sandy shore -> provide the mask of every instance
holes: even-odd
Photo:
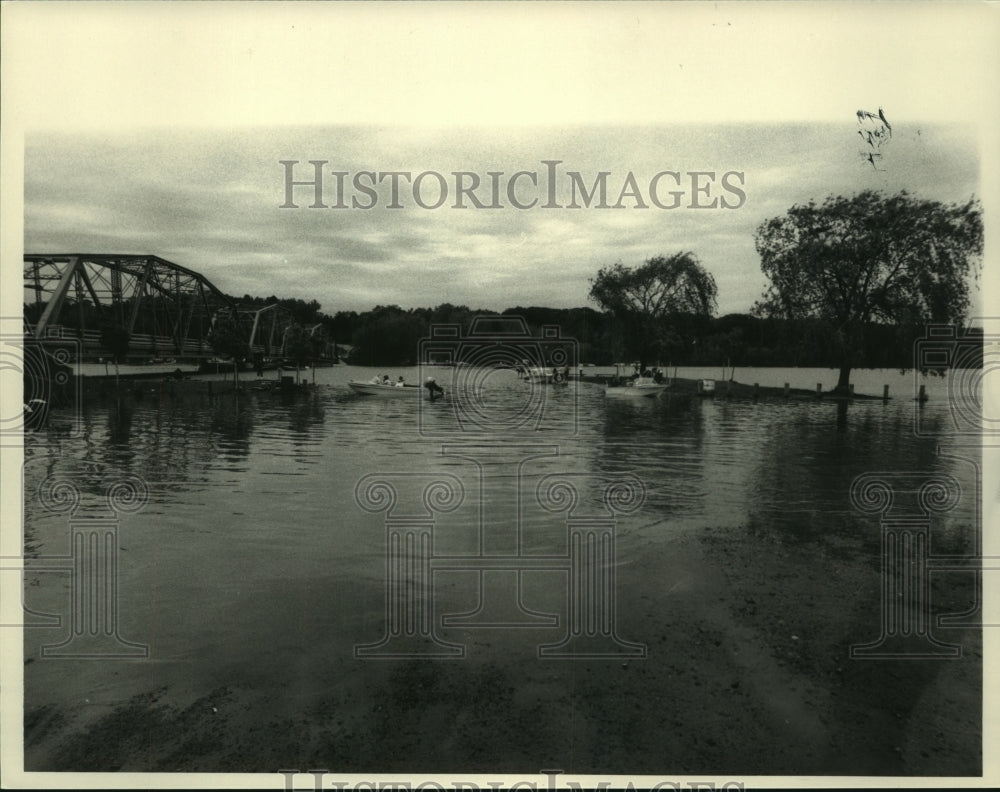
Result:
[[[878,637],[880,581],[877,538],[851,540],[826,536],[791,543],[783,533],[753,525],[738,529],[708,529],[671,538],[641,538],[626,573],[657,581],[654,595],[619,604],[618,634],[647,642],[646,660],[536,661],[530,631],[503,635],[468,634],[469,656],[465,661],[392,661],[366,664],[364,680],[347,670],[325,697],[303,696],[291,671],[283,684],[256,684],[244,675],[202,690],[152,685],[101,708],[53,700],[30,683],[35,669],[49,661],[27,658],[25,733],[27,770],[272,772],[286,768],[327,768],[334,772],[534,772],[557,767],[569,773],[776,775],[975,775],[980,771],[982,649],[978,629],[949,629],[939,637],[962,646],[962,658],[951,660],[851,660],[848,646]],[[953,574],[934,579],[935,611],[963,611],[973,602],[972,576]]]

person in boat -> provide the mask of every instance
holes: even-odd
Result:
[[[389,385],[391,384],[390,379],[388,374],[384,374],[382,380],[381,384],[385,385]]]
[[[370,381],[370,384],[377,385],[378,385],[382,384],[382,380],[378,375],[374,375]]]
[[[428,391],[430,400],[433,402],[438,395],[443,396],[445,391],[438,385],[433,377],[429,377],[424,381],[424,386]]]
[[[395,387],[404,387],[405,385],[404,377],[399,375],[398,379],[395,384]]]

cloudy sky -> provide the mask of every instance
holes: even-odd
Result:
[[[720,314],[749,310],[765,286],[752,240],[757,225],[801,202],[873,188],[953,202],[981,195],[988,208],[999,194],[979,177],[1000,171],[997,93],[985,75],[998,73],[997,15],[981,4],[479,3],[94,3],[10,3],[3,8],[3,175],[3,315],[17,315],[20,253],[152,253],[203,273],[226,293],[317,299],[327,313],[393,303],[408,307],[453,303],[485,308],[587,305],[588,280],[603,266],[692,250],[718,281]],[[283,160],[299,160],[295,178],[311,179],[308,160],[327,160],[326,170],[346,172],[348,184],[361,171],[439,172],[449,179],[449,200],[433,211],[414,204],[411,185],[402,179],[400,209],[391,209],[388,181],[372,209],[309,209],[309,188],[295,188],[300,209],[285,209]],[[631,173],[648,209],[627,196],[621,209],[568,208],[571,170],[589,186],[606,171],[609,204],[615,204]],[[471,171],[484,182],[476,194],[490,204],[489,172],[500,172],[502,209],[454,208],[454,171]],[[876,170],[867,160],[856,111],[882,108],[893,129]],[[682,174],[682,206],[661,210],[648,197],[650,180],[663,170]],[[520,211],[506,199],[506,182],[518,170],[538,173],[538,206]],[[739,203],[738,208],[690,209],[692,171],[716,173],[701,201]],[[543,160],[559,160],[556,208],[542,208],[549,187]],[[739,171],[746,200],[720,189],[723,173]],[[436,180],[424,178],[424,202],[436,200]],[[535,196],[522,176],[517,193],[526,202]],[[659,181],[661,203],[673,187],[669,177]],[[336,203],[335,183],[326,182],[325,203]]]
[[[692,250],[718,280],[720,314],[748,311],[764,286],[753,241],[755,227],[797,203],[873,188],[892,192],[902,189],[939,201],[963,201],[978,193],[979,162],[975,140],[968,128],[896,121],[875,168],[864,156],[871,149],[857,132],[872,129],[850,114],[837,124],[479,127],[336,126],[307,128],[265,127],[235,130],[147,130],[94,134],[43,132],[27,136],[25,148],[25,251],[32,253],[151,253],[201,272],[226,293],[317,299],[325,311],[366,310],[380,303],[419,308],[447,302],[491,309],[535,305],[567,307],[587,305],[588,280],[602,267],[618,262],[635,266],[653,256]],[[298,160],[291,178],[307,182],[316,178],[311,160],[324,160],[323,202],[332,207],[339,202],[336,172],[343,172],[342,208],[310,208],[316,192],[310,185],[294,187],[293,200],[300,208],[284,208],[287,171],[281,160]],[[389,176],[376,186],[376,198],[353,186],[356,173],[403,172],[394,209]],[[608,210],[578,194],[573,208],[573,172],[589,190],[605,171]],[[456,170],[476,175],[462,177],[485,208],[466,197],[456,209]],[[439,208],[441,178],[424,176],[415,197],[413,182],[424,171],[442,175],[449,195]],[[507,191],[512,176],[520,171],[512,198],[531,209],[517,209]],[[373,177],[359,176],[366,188]]]

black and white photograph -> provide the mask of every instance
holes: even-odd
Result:
[[[998,524],[996,450],[1000,445],[1000,317],[996,273],[999,24],[994,3],[107,3],[2,3],[3,148],[0,464],[3,786],[12,788],[541,789],[995,786]]]

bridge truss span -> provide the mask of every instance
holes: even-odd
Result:
[[[218,321],[235,322],[238,334],[246,341],[246,361],[283,360],[289,335],[296,322],[291,313],[280,303],[243,305],[226,295],[200,273],[153,255],[81,254],[25,254],[23,277],[25,332],[33,337],[58,346],[61,338],[78,350],[82,360],[111,357],[112,336],[127,337],[127,358],[141,363],[150,360],[205,360],[216,356],[209,337]],[[320,324],[308,323],[302,329],[317,341],[315,360],[334,358],[323,338]]]
[[[25,321],[33,336],[42,339],[71,338],[81,343],[84,355],[108,353],[101,340],[106,328],[113,327],[128,333],[130,356],[211,357],[212,352],[207,340],[214,316],[221,308],[235,309],[234,303],[201,274],[153,255],[75,254],[26,254],[24,261]]]

